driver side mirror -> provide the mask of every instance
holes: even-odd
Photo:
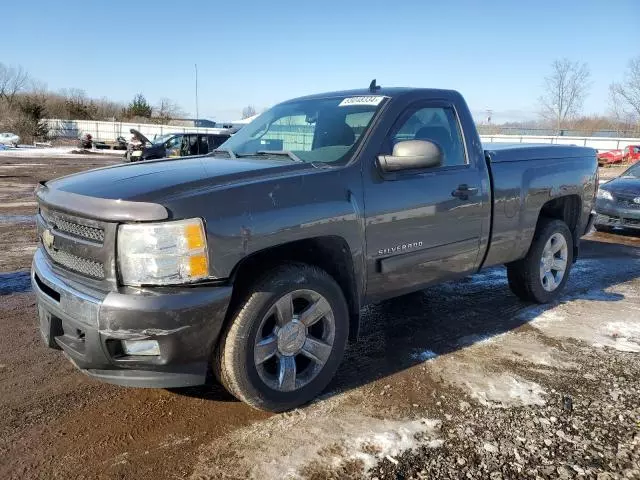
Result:
[[[439,146],[432,142],[424,140],[409,140],[399,142],[394,146],[392,155],[382,155],[378,156],[378,165],[383,172],[393,172],[406,170],[432,168],[441,166],[443,159],[442,151]]]

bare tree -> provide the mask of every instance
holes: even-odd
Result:
[[[622,83],[614,83],[610,85],[610,97],[614,114],[620,119],[624,121],[640,121],[640,55],[630,60]]]
[[[10,67],[0,63],[0,99],[4,99],[10,107],[13,103],[17,94],[24,90],[27,86],[29,81],[29,74],[21,67]]]
[[[172,100],[168,98],[161,98],[155,110],[157,116],[159,120],[163,123],[168,123],[172,120],[184,116],[184,112],[177,103]]]
[[[590,86],[590,72],[586,63],[573,62],[566,58],[561,60],[555,60],[552,64],[552,73],[545,78],[545,93],[540,98],[541,116],[547,120],[554,123],[558,133],[564,127],[566,122],[580,114]]]
[[[242,109],[242,119],[245,119],[256,115],[256,110],[254,106],[253,105],[249,105]]]

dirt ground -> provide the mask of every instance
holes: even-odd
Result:
[[[339,373],[322,398],[305,408],[277,416],[253,410],[215,386],[167,391],[123,388],[100,383],[78,372],[59,351],[46,349],[39,336],[28,270],[35,247],[33,190],[37,182],[118,161],[103,157],[17,158],[0,156],[0,311],[0,478],[187,478],[334,479],[519,478],[640,478],[640,239],[627,233],[589,235],[584,238],[582,256],[573,269],[566,292],[558,303],[542,307],[523,304],[510,294],[503,269],[491,269],[476,276],[365,308],[361,341],[350,347]],[[620,173],[607,168],[602,179]]]

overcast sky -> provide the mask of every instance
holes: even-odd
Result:
[[[139,91],[153,104],[163,97],[174,99],[187,112],[195,116],[194,63],[199,65],[199,116],[223,121],[238,118],[243,107],[251,103],[259,110],[291,97],[323,91],[367,86],[374,76],[382,86],[411,86],[452,88],[462,91],[475,114],[481,117],[485,109],[492,108],[494,122],[535,118],[544,76],[553,60],[564,57],[588,63],[592,74],[591,93],[585,104],[585,113],[604,113],[608,108],[608,84],[619,79],[629,58],[640,54],[640,38],[637,31],[640,0],[578,1],[571,0],[526,2],[501,0],[473,1],[469,0],[382,2],[373,0],[239,1],[69,1],[32,0],[27,2],[5,1],[0,9],[0,63],[21,65],[52,90],[70,87],[84,89],[89,96],[128,102]]]

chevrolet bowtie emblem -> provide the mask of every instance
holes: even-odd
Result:
[[[46,229],[42,232],[41,238],[44,246],[48,249],[52,249],[54,244],[54,237],[50,230]]]

